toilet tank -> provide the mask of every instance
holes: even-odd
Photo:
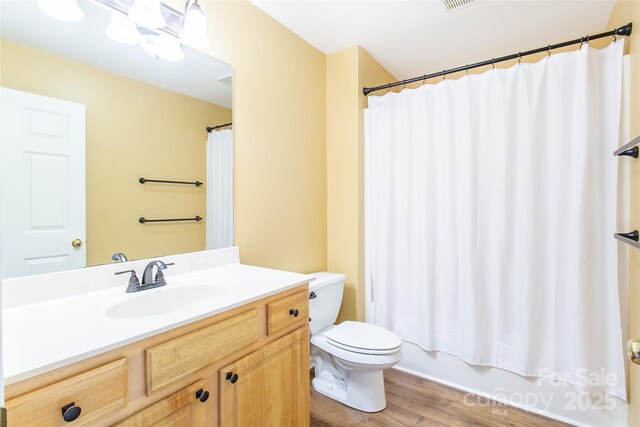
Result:
[[[310,330],[311,334],[318,332],[335,323],[341,306],[344,284],[347,275],[342,274],[325,272],[310,273],[317,278],[309,283],[309,304]]]

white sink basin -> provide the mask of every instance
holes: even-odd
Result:
[[[136,318],[163,315],[184,310],[197,306],[205,306],[215,300],[225,296],[228,290],[225,286],[201,285],[192,285],[177,287],[171,287],[168,285],[164,287],[143,291],[136,294],[132,294],[131,298],[110,307],[106,310],[106,316],[113,318]]]

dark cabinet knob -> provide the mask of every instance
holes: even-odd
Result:
[[[205,390],[201,389],[200,389],[195,392],[196,399],[203,403],[207,401],[209,397],[209,392]]]
[[[226,376],[226,380],[230,381],[232,384],[236,383],[239,377],[238,374],[231,372],[227,372]]]
[[[81,412],[81,409],[78,405],[77,407],[74,402],[72,402],[61,408],[62,415],[65,422],[71,422],[76,420],[80,416]]]
[[[311,291],[309,295],[309,299],[312,300],[310,299],[315,299],[317,296],[315,292],[313,291]]]
[[[297,309],[293,309],[293,308],[289,310],[289,314],[295,317],[298,317],[299,313],[299,310]]]

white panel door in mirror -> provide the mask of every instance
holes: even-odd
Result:
[[[83,105],[1,87],[1,113],[3,118],[0,128],[0,164],[2,188],[0,194],[0,219],[2,226],[0,237],[1,275],[6,278],[82,267],[86,265],[85,226],[85,109]]]

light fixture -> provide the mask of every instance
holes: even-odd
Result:
[[[130,45],[139,44],[144,51],[155,58],[173,62],[181,61],[186,56],[180,43],[197,48],[205,48],[211,43],[207,34],[206,16],[197,0],[184,0],[184,14],[164,4],[159,0],[90,0],[106,8],[112,13],[109,25],[105,29],[105,34],[111,39],[119,43]],[[37,0],[39,8],[46,14],[56,19],[71,22],[79,21],[83,18],[84,14],[77,0]]]
[[[184,53],[177,39],[167,36],[155,34],[144,34],[140,43],[140,47],[149,55],[157,58],[172,62],[177,62],[184,59]]]
[[[182,42],[196,48],[204,48],[209,46],[210,42],[207,34],[206,21],[205,15],[197,1],[199,0],[195,0],[189,5],[189,0],[187,0],[183,28],[179,33],[179,37]]]
[[[113,40],[119,43],[131,45],[138,44],[141,39],[141,35],[133,21],[117,13],[113,12],[111,14],[111,21],[105,30],[106,35]]]
[[[38,8],[47,15],[58,20],[68,22],[77,22],[83,20],[84,13],[78,4],[76,0],[38,0]]]
[[[161,10],[160,4],[160,0],[135,0],[134,2],[128,10],[128,16],[135,22],[145,27],[152,29],[161,28],[165,26],[166,22]]]

